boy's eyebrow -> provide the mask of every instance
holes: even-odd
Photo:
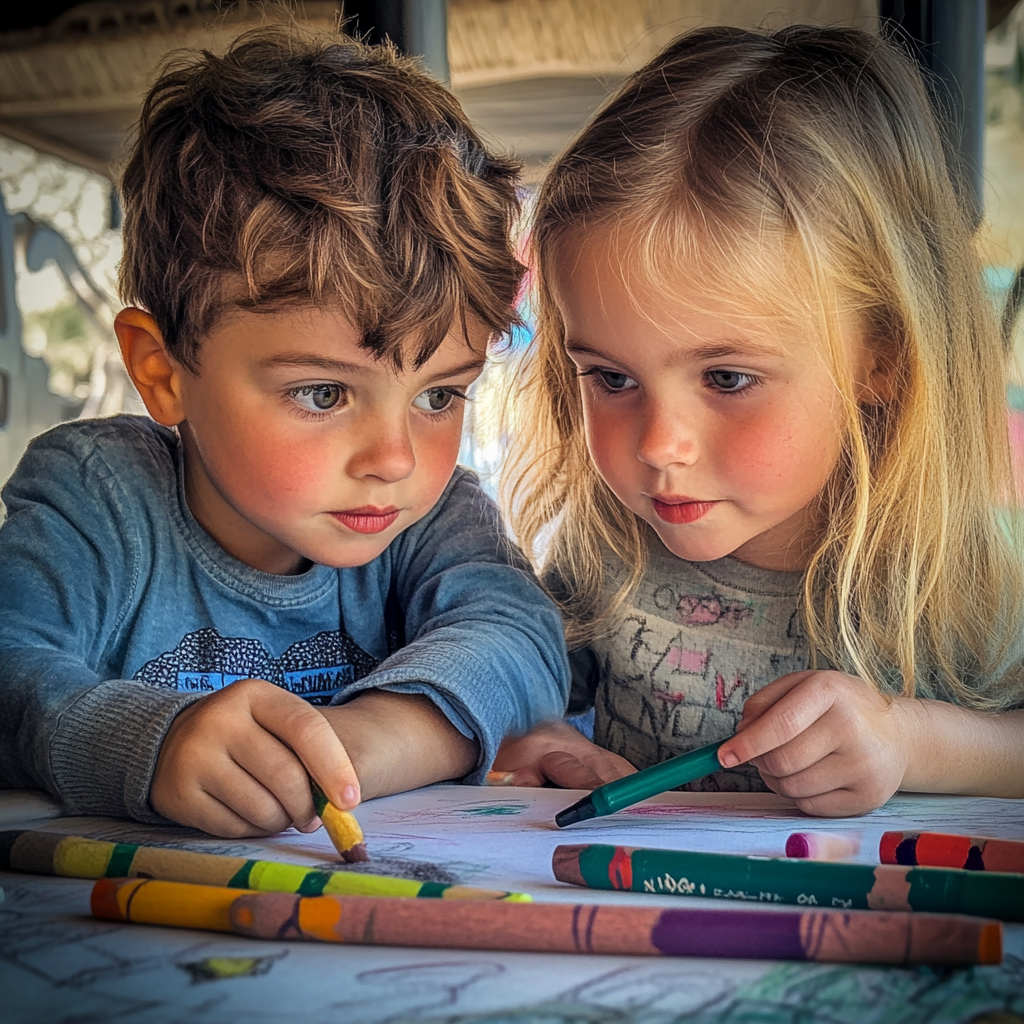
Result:
[[[431,383],[435,381],[451,377],[455,377],[468,372],[482,369],[486,363],[486,356],[480,356],[453,367],[444,370],[431,376],[427,382]]]
[[[296,352],[287,352],[273,355],[261,361],[260,366],[266,368],[281,366],[311,367],[335,373],[354,373],[365,372],[367,367],[312,353]]]
[[[284,366],[310,367],[338,374],[366,373],[367,366],[343,361],[313,353],[291,352],[275,354],[262,361],[260,365],[265,368]],[[486,362],[486,356],[479,356],[453,367],[444,369],[428,378],[428,383],[482,369]]]

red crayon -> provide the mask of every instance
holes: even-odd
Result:
[[[269,939],[302,939],[341,943],[596,954],[777,959],[864,963],[964,965],[1001,962],[1001,924],[971,917],[893,912],[805,910],[791,912],[746,910],[675,909],[563,904],[489,904],[485,908],[436,902],[422,910],[426,901],[377,899],[365,897],[301,897],[291,894],[243,894],[230,907],[231,928],[240,934]]]
[[[1024,841],[913,831],[889,831],[883,834],[879,848],[880,862],[886,864],[955,868],[978,871],[1024,873]]]

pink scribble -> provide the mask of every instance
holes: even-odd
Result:
[[[745,684],[743,677],[738,675],[731,684],[726,684],[722,674],[716,674],[716,704],[719,710],[723,710],[726,704],[736,690]]]
[[[679,623],[688,626],[702,626],[713,625],[719,622],[735,628],[743,621],[753,616],[754,611],[753,606],[747,603],[735,601],[724,601],[713,595],[682,595],[677,605]]]
[[[684,700],[686,695],[685,693],[669,693],[657,690],[652,691],[654,697],[666,703],[678,703]]]
[[[695,649],[687,649],[673,646],[669,651],[666,660],[668,666],[686,673],[697,674],[703,674],[709,655],[709,651],[702,651]]]
[[[682,624],[690,626],[711,625],[718,621],[722,613],[722,606],[720,600],[713,595],[682,595],[678,603],[678,618]]]

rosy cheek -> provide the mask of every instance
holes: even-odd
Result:
[[[615,477],[622,473],[624,466],[625,439],[628,435],[626,425],[621,419],[602,414],[585,400],[585,433],[587,445],[592,459],[600,474],[613,486]]]
[[[750,486],[802,492],[806,490],[816,493],[831,471],[835,458],[829,431],[805,417],[798,415],[790,417],[760,417],[730,433],[728,446],[732,453],[731,462]]]

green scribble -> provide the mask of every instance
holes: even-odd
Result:
[[[456,813],[466,817],[480,817],[516,815],[520,814],[527,809],[527,804],[519,802],[512,803],[460,808]]]

